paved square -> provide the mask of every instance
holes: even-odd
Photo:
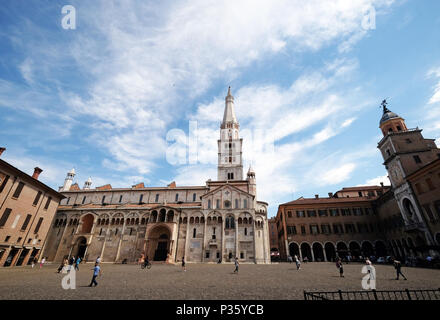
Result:
[[[97,279],[99,285],[93,288],[87,287],[91,281],[93,264],[80,264],[80,271],[76,273],[76,290],[66,290],[61,287],[62,278],[66,275],[56,273],[57,265],[47,265],[40,269],[36,265],[33,270],[28,266],[21,268],[0,268],[0,299],[164,299],[237,299],[303,299],[303,290],[320,290],[324,291],[345,290],[362,290],[361,283],[363,275],[361,271],[363,265],[355,263],[344,265],[345,278],[340,278],[337,269],[333,263],[313,263],[303,264],[301,270],[297,271],[295,265],[286,263],[266,265],[242,264],[238,274],[233,274],[234,266],[230,264],[221,265],[213,264],[187,264],[187,271],[183,272],[179,265],[154,264],[150,270],[142,270],[138,265],[117,265],[104,263],[102,267],[103,275]],[[440,289],[440,270],[413,268],[401,268],[409,280],[395,280],[395,271],[393,266],[376,265],[377,290],[396,289]]]

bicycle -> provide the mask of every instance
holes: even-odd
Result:
[[[146,263],[142,263],[141,265],[141,269],[145,269],[145,267],[148,269],[150,269],[152,265],[151,264],[150,262]]]

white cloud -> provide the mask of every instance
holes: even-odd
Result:
[[[92,122],[104,122],[110,124],[112,132],[100,132],[108,142],[100,145],[111,152],[117,161],[124,164],[119,168],[132,167],[143,173],[152,169],[153,162],[144,159],[143,154],[133,152],[115,153],[112,149],[114,140],[118,139],[119,133],[113,130],[128,130],[123,134],[127,142],[136,140],[136,133],[140,127],[148,127],[148,138],[157,141],[164,138],[166,129],[185,109],[187,103],[207,90],[214,80],[225,78],[232,74],[237,75],[254,61],[263,60],[284,50],[317,50],[335,41],[363,37],[365,33],[361,25],[365,8],[374,5],[377,10],[388,7],[391,2],[382,0],[339,1],[330,3],[326,1],[249,1],[229,2],[199,1],[158,4],[132,1],[121,6],[116,2],[105,1],[94,4],[87,11],[78,4],[78,12],[82,12],[83,30],[87,30],[87,36],[78,29],[70,49],[80,69],[95,78],[88,88],[88,97],[67,93],[65,102],[77,112],[92,116]],[[306,117],[306,113],[313,119],[322,118],[339,106],[327,105],[314,113],[306,111],[297,118],[293,112],[273,125],[281,138],[301,129],[302,123],[296,120]],[[314,74],[301,77],[290,90],[292,99],[307,92],[323,90],[329,85]],[[267,88],[265,103],[258,103],[249,96],[253,89],[241,91],[243,106],[246,100],[262,118],[269,115],[271,111],[266,105],[286,96]],[[217,112],[212,105],[210,109],[201,110],[202,119],[218,121]],[[148,159],[158,160],[163,150],[154,148]],[[282,109],[292,107],[286,104]],[[93,32],[94,38],[88,37]]]
[[[374,185],[379,186],[381,182],[385,185],[390,185],[390,181],[387,174],[385,174],[385,175],[370,179],[365,182],[365,184],[358,186],[370,186]]]
[[[427,76],[429,77],[433,77],[437,78],[438,81],[434,88],[434,92],[428,103],[431,104],[437,103],[440,102],[440,68],[436,68],[438,69],[432,69],[428,72]]]
[[[346,163],[348,164],[344,164],[339,167],[331,169],[324,173],[322,177],[320,178],[324,183],[329,184],[336,184],[344,181],[348,179],[353,171],[355,169],[356,165],[355,163]]]

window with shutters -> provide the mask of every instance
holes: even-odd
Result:
[[[46,202],[44,209],[45,210],[47,210],[50,204],[52,198],[50,197],[49,197]]]
[[[39,190],[33,202],[34,207],[36,205],[37,205],[42,194],[41,190],[40,192]]]
[[[7,208],[6,208],[0,220],[0,227],[3,227],[5,225],[12,210],[13,209]]]
[[[21,228],[22,231],[26,230],[27,227],[32,216],[33,215],[28,214],[26,217],[26,218]]]
[[[39,220],[34,230],[34,234],[38,233],[39,230],[43,221],[43,218],[39,218]]]
[[[13,195],[14,196],[12,197],[17,199],[20,195],[22,191],[25,184],[23,182],[19,182],[19,184],[16,189]]]
[[[7,176],[1,181],[0,188],[0,193],[3,192],[4,189],[10,177],[9,175],[5,175]]]

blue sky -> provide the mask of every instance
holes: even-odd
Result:
[[[237,116],[243,133],[245,168],[251,163],[256,172],[258,199],[269,202],[269,216],[275,215],[278,204],[303,196],[326,195],[343,187],[388,182],[377,145],[381,137],[378,125],[381,115],[380,102],[387,97],[390,109],[405,118],[408,127],[421,127],[426,138],[440,138],[440,2],[424,0],[393,1],[389,0],[325,1],[126,1],[18,1],[6,0],[0,8],[0,144],[8,149],[1,157],[30,174],[36,165],[42,168],[41,180],[56,189],[63,183],[67,171],[74,167],[80,187],[90,175],[95,186],[111,183],[113,187],[127,187],[143,181],[147,186],[163,186],[175,180],[178,185],[203,185],[208,178],[216,179],[216,143],[228,86],[232,86]],[[198,159],[188,164],[186,156],[192,147],[186,144],[190,121],[198,125]],[[62,29],[62,6],[72,4],[76,10],[76,30]],[[362,23],[373,8],[375,12],[375,25]],[[178,163],[171,161],[178,154]]]

